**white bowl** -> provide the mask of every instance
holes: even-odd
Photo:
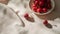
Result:
[[[51,0],[52,8],[48,11],[45,13],[39,13],[35,12],[32,10],[33,13],[40,15],[44,15],[48,14],[52,12],[55,6],[55,4],[54,0]]]

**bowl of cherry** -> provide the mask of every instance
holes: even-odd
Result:
[[[30,0],[29,5],[32,10],[32,12],[39,15],[43,15],[48,14],[52,12],[55,6],[54,0]]]

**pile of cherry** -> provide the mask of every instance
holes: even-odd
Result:
[[[35,11],[34,12],[42,13],[46,13],[47,12],[52,8],[51,4],[51,0],[34,0],[31,6],[33,8],[31,9]]]

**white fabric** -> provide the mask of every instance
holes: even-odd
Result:
[[[11,23],[9,22],[7,23],[7,22],[6,23],[4,22],[5,24],[7,24],[7,26],[4,25],[4,27],[3,28],[1,27],[0,29],[1,29],[1,33],[0,34],[60,34],[60,18],[57,18],[54,21],[51,21],[49,20],[49,23],[53,25],[57,25],[58,27],[53,26],[53,28],[51,29],[45,27],[45,26],[42,24],[43,23],[43,20],[38,18],[35,14],[30,12],[31,11],[28,5],[27,5],[27,8],[24,7],[24,3],[28,4],[30,0],[24,0],[23,2],[22,0],[18,0],[16,1],[16,0],[12,0],[8,4],[7,6],[13,9],[13,10],[15,10],[15,11],[19,11],[19,14],[18,15],[21,17],[22,20],[24,21],[25,24],[25,27],[18,26],[16,27],[16,23],[17,23],[17,26],[20,23],[18,19],[14,19],[12,18],[13,21],[14,23]],[[23,17],[24,13],[26,13],[26,12],[32,15],[31,16],[34,18],[35,22],[34,23],[28,21]],[[14,12],[8,11],[10,13],[10,12],[13,13]],[[10,18],[7,15],[6,17]],[[0,13],[1,15],[4,16],[1,14],[1,10]],[[16,17],[16,16],[13,16],[13,17]],[[10,21],[10,19],[7,20]],[[8,23],[10,23],[10,24],[8,25]],[[28,12],[28,11],[30,11]],[[15,22],[15,21],[17,21]],[[2,12],[3,13],[3,12]],[[1,16],[0,17],[1,17]]]
[[[18,17],[13,11],[14,10],[12,10],[3,4],[0,4],[0,34],[18,34],[19,31],[22,31],[23,26],[22,28],[23,25],[19,18]]]

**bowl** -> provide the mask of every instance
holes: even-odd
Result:
[[[33,1],[34,0],[30,0],[29,5],[33,13],[40,15],[44,15],[48,14],[52,12],[55,6],[55,4],[54,0],[51,0],[51,4],[52,8],[50,9],[45,13],[40,13],[34,12],[34,9],[33,11],[31,6]]]

